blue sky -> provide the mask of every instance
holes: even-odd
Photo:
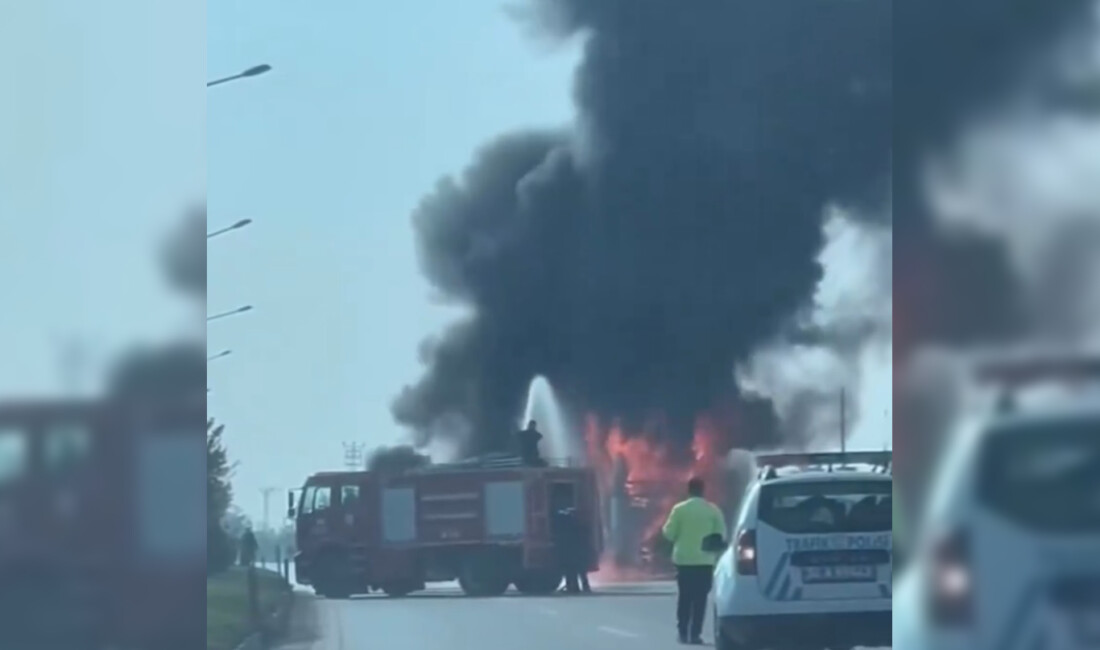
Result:
[[[241,464],[235,477],[239,503],[251,513],[260,514],[259,488],[297,486],[310,471],[340,467],[345,439],[385,445],[402,439],[389,413],[390,399],[417,374],[416,350],[420,339],[444,325],[449,315],[432,306],[417,267],[409,214],[442,175],[461,171],[477,147],[504,130],[562,124],[571,117],[570,85],[575,51],[551,51],[530,41],[508,16],[501,0],[409,0],[399,3],[226,0],[207,7],[207,69],[212,79],[263,62],[275,67],[267,76],[210,89],[207,120],[209,218],[211,229],[248,217],[254,225],[209,242],[209,309],[213,312],[253,303],[256,311],[210,324],[207,343],[212,353],[231,347],[233,355],[210,364],[210,413],[226,423],[228,445]]]
[[[53,394],[62,388],[59,362],[67,341],[80,341],[89,355],[80,377],[88,390],[104,363],[128,344],[161,342],[185,332],[201,335],[200,313],[168,292],[157,267],[157,248],[188,203],[203,198],[206,176],[204,65],[203,54],[204,11],[181,3],[152,3],[141,0],[45,0],[9,4],[0,11],[0,78],[5,86],[5,100],[0,106],[0,298],[6,312],[0,322],[0,396]]]

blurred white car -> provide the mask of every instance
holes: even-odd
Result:
[[[963,430],[949,451],[930,503],[920,545],[897,589],[898,608],[894,644],[900,650],[1068,650],[1100,647],[1100,401],[1095,393],[1082,392],[1044,400],[1034,407],[1012,406],[1009,398],[1002,403],[1002,410]],[[1080,362],[1003,364],[994,375],[1013,388],[1062,373],[1080,379],[1097,369]]]
[[[890,646],[892,626],[892,482],[889,452],[859,452],[848,454],[815,454],[760,457],[759,462],[768,465],[747,492],[730,538],[732,542],[716,563],[714,580],[716,650],[753,650],[769,648],[841,648]],[[858,463],[877,464],[877,467],[855,467]]]

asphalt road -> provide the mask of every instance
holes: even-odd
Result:
[[[521,647],[525,650],[620,650],[627,648],[639,650],[670,650],[681,647],[675,640],[674,594],[672,584],[614,587],[586,596],[558,596],[538,597],[514,595],[482,599],[463,597],[456,588],[440,587],[404,598],[366,597],[343,601],[306,598],[302,605],[312,610],[311,633],[300,629],[282,650],[514,650]],[[711,636],[708,620],[706,636]]]
[[[671,650],[683,648],[675,638],[675,603],[674,584],[652,583],[599,588],[593,595],[534,597],[508,593],[505,597],[479,599],[462,596],[457,587],[442,586],[401,599],[373,596],[335,602],[303,594],[298,627],[280,650],[535,650]],[[708,645],[713,637],[709,617],[704,635]]]

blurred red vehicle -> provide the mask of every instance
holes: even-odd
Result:
[[[205,646],[205,552],[206,540],[205,403],[168,403],[54,400],[0,402],[0,647],[167,649]]]

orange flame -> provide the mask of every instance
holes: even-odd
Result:
[[[633,507],[644,512],[645,520],[641,529],[632,532],[644,560],[652,557],[650,542],[660,536],[660,529],[673,505],[685,496],[686,484],[690,478],[698,476],[706,481],[708,494],[720,502],[724,493],[724,459],[728,449],[721,429],[711,417],[698,417],[694,427],[692,442],[689,450],[677,449],[655,436],[659,424],[656,420],[640,432],[627,432],[618,421],[605,426],[596,416],[588,416],[585,423],[584,436],[589,460],[595,468],[605,496],[621,489]],[[600,564],[607,568],[597,577],[607,581],[652,577],[653,570],[639,571],[625,564],[609,548],[608,555]]]

